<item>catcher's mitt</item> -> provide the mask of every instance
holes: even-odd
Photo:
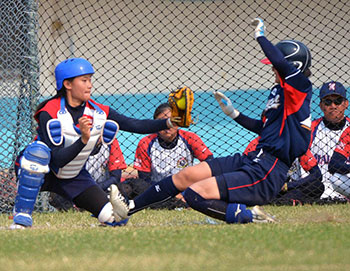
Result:
[[[169,93],[168,102],[170,105],[172,109],[172,118],[175,117],[179,117],[179,121],[176,122],[178,126],[183,127],[189,127],[193,122],[191,118],[191,112],[194,101],[194,96],[193,92],[190,88],[186,87],[183,87]]]

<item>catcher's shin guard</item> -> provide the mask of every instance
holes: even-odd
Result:
[[[50,150],[45,144],[39,141],[36,141],[27,146],[20,160],[20,168],[18,174],[18,188],[15,201],[14,214],[14,223],[26,226],[32,226],[32,220],[31,215],[33,211],[36,198],[44,180],[45,173],[49,172]]]

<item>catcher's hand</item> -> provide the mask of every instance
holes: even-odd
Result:
[[[193,92],[190,88],[186,87],[183,87],[169,93],[168,102],[170,105],[172,110],[172,114],[171,121],[176,123],[177,126],[184,127],[189,127],[193,122],[191,118],[191,112],[194,101],[194,96]]]

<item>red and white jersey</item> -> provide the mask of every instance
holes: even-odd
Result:
[[[102,129],[106,121],[109,110],[109,108],[103,105],[97,103],[92,100],[88,100],[85,105],[83,116],[91,119],[93,126],[90,132],[90,138],[87,144],[77,156],[63,167],[52,171],[58,178],[67,179],[76,177],[82,169],[100,137]],[[35,115],[36,118],[41,111],[46,111],[54,119],[60,120],[62,133],[64,139],[63,143],[65,147],[72,145],[77,139],[81,137],[81,134],[78,126],[74,125],[73,117],[72,116],[67,109],[65,105],[66,103],[65,98],[62,97],[54,99],[47,102],[44,107],[39,110]]]
[[[346,122],[342,130],[331,130],[327,128],[322,121],[323,117],[313,121],[312,124],[312,142],[310,146],[310,150],[313,155],[316,159],[318,163],[320,169],[323,176],[323,182],[325,186],[325,190],[321,198],[333,197],[343,197],[333,189],[330,179],[332,175],[328,171],[328,165],[333,155],[334,151],[336,151],[342,154],[347,157],[349,157],[350,151],[350,119],[346,117]]]
[[[145,172],[151,172],[151,180],[156,182],[166,177],[174,174],[186,167],[192,166],[195,158],[201,161],[203,161],[213,154],[212,153],[199,137],[195,133],[178,129],[178,138],[177,143],[173,148],[169,149],[163,148],[159,143],[157,134],[151,134],[141,139],[136,150],[135,156],[134,167],[136,169]]]
[[[108,176],[108,172],[114,170],[120,169],[121,170],[127,168],[122,152],[120,148],[118,140],[115,138],[111,145],[102,144],[102,145],[98,153],[94,155],[89,157],[86,164],[86,168],[97,183],[104,181]]]

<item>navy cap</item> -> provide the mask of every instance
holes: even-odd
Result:
[[[320,99],[322,99],[327,96],[332,94],[339,95],[346,99],[346,90],[344,86],[340,83],[338,82],[332,81],[323,84],[320,90]]]

